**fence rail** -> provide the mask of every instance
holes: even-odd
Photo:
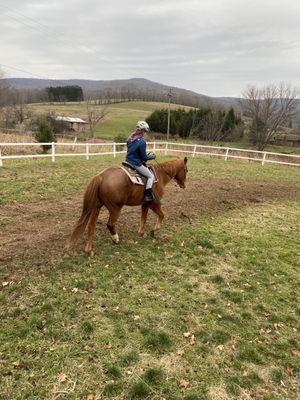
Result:
[[[0,167],[3,166],[3,160],[14,159],[21,159],[46,157],[51,158],[54,163],[57,157],[84,156],[88,161],[91,156],[106,155],[112,155],[115,157],[119,154],[126,154],[126,143],[109,143],[105,142],[101,143],[63,143],[59,142],[43,143],[14,143],[6,142],[0,144]],[[300,167],[300,155],[260,151],[227,147],[214,146],[195,144],[174,143],[166,142],[148,142],[148,149],[157,153],[161,153],[165,155],[180,154],[191,155],[192,157],[201,156],[205,156],[222,158],[226,161],[230,159],[238,159],[259,162],[263,165],[266,163],[270,163],[282,165],[296,166]],[[40,145],[49,146],[51,150],[49,154],[40,153],[30,154],[26,154],[26,148],[32,152],[34,148],[39,149]],[[66,148],[69,152],[58,152],[60,147]],[[18,154],[11,154],[11,147]]]

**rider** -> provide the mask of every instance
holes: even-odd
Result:
[[[126,162],[135,168],[139,173],[147,178],[146,188],[145,193],[145,201],[150,203],[155,200],[152,190],[152,186],[154,181],[154,176],[151,172],[146,165],[146,161],[155,159],[155,154],[151,153],[146,154],[146,143],[144,139],[144,133],[150,131],[149,125],[144,121],[138,121],[136,127],[136,131],[128,138],[127,145],[127,149]]]

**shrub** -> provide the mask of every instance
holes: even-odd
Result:
[[[35,138],[38,142],[42,143],[49,142],[55,142],[56,140],[55,136],[54,135],[53,130],[49,123],[45,122],[40,122],[35,133]],[[46,153],[51,147],[51,145],[42,145],[43,152]]]

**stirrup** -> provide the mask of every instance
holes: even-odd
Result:
[[[144,199],[146,203],[151,203],[155,201],[155,197],[153,193],[152,189],[146,189],[145,194],[145,195]]]

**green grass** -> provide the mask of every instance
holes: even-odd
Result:
[[[93,156],[88,162],[83,157],[65,158],[58,158],[54,164],[49,159],[45,159],[12,161],[5,160],[3,168],[1,170],[0,193],[0,204],[19,202],[29,202],[56,199],[59,193],[59,197],[67,197],[75,193],[79,190],[83,190],[91,178],[105,168],[115,164],[120,164],[125,156],[119,156],[115,159],[110,156]],[[206,158],[189,158],[189,176],[194,179],[201,173],[201,177],[208,178],[216,176],[223,179],[236,179],[251,182],[274,182],[278,181],[293,182],[299,182],[300,172],[298,168],[278,166],[274,165],[264,165],[263,167],[259,164],[232,160],[225,162],[222,160]],[[158,154],[157,161],[161,162],[171,158]],[[210,246],[209,240],[205,238],[203,243],[199,243],[205,246]]]
[[[258,399],[298,399],[300,359],[296,352],[299,348],[299,223],[300,203],[287,197],[269,202],[246,206],[208,217],[202,216],[189,225],[166,224],[158,238],[140,238],[133,232],[117,247],[106,240],[95,242],[95,258],[89,258],[80,251],[70,254],[57,254],[49,258],[34,252],[14,259],[1,267],[4,284],[1,294],[0,361],[0,399],[86,399],[89,394],[102,399],[141,399],[208,400],[253,398]],[[2,197],[3,204],[49,201],[63,195],[68,196],[82,188],[83,182],[110,162],[109,158],[93,158],[89,161],[76,159],[53,164],[49,161],[25,161],[7,164],[1,175],[4,190]],[[189,165],[192,179],[203,177],[237,179],[241,182],[297,182],[300,173],[296,168],[276,167],[208,159],[192,159]],[[39,191],[42,180],[44,189]]]

